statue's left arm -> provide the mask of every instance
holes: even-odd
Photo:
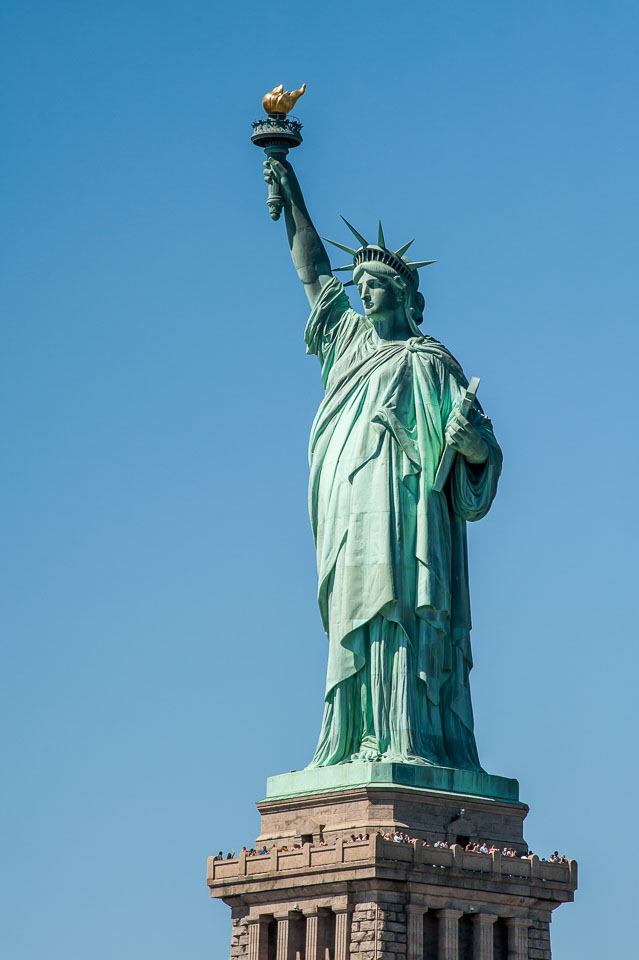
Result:
[[[503,459],[502,452],[494,435],[491,422],[475,403],[467,418],[463,416],[457,406],[461,394],[462,386],[455,377],[451,377],[451,399],[454,407],[448,418],[445,435],[447,441],[458,453],[450,478],[450,497],[454,512],[467,521],[475,521],[486,515],[496,494]]]
[[[486,440],[482,437],[481,433],[471,421],[461,413],[460,409],[455,409],[449,419],[446,429],[446,442],[470,463],[479,464],[485,462],[488,457],[488,446]]]

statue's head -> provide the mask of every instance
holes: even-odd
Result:
[[[418,324],[422,322],[425,303],[424,296],[417,290],[418,278],[414,282],[408,281],[390,265],[377,261],[363,261],[354,268],[353,280],[360,294],[365,313],[374,321],[377,316],[383,317],[399,314],[405,318],[413,335],[421,335]]]
[[[356,250],[334,241],[328,241],[353,256],[353,264],[335,270],[353,270],[353,280],[344,285],[356,284],[362,296],[366,314],[373,319],[377,315],[395,313],[402,311],[411,330],[416,335],[421,334],[418,325],[422,320],[425,303],[424,298],[418,289],[419,283],[418,269],[436,261],[411,261],[404,256],[413,241],[409,241],[396,251],[386,248],[381,221],[379,225],[377,244],[371,244],[342,217],[347,226],[362,245]]]

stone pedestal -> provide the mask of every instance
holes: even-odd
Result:
[[[331,842],[340,837],[347,839],[354,834],[400,829],[414,837],[431,842],[444,839],[450,843],[461,842],[463,846],[470,840],[487,840],[502,848],[506,846],[514,848],[520,853],[528,852],[523,836],[523,823],[529,808],[518,800],[518,781],[480,775],[486,780],[509,785],[510,800],[488,795],[480,796],[449,791],[410,787],[394,782],[384,783],[379,775],[377,781],[362,779],[342,788],[298,794],[285,793],[282,788],[300,783],[301,775],[290,774],[268,779],[267,799],[257,804],[261,817],[261,830],[257,843],[288,845],[306,840]],[[354,767],[398,767],[401,765],[365,764],[348,764]],[[325,768],[331,773],[340,768]]]
[[[263,820],[257,847],[267,842],[269,854],[208,861],[207,881],[212,895],[231,906],[233,927],[231,957],[253,960],[551,960],[549,926],[553,909],[572,899],[577,885],[577,863],[555,864],[528,857],[522,829],[527,807],[517,801],[395,785],[363,785],[300,796],[273,796],[258,804]],[[470,839],[484,840],[487,844],[517,849],[518,857],[464,852],[463,845]],[[411,843],[395,842],[382,834],[408,833]],[[434,847],[435,841],[447,840],[449,848]]]

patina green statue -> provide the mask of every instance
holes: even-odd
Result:
[[[444,766],[481,771],[475,742],[469,682],[471,659],[466,523],[484,517],[496,493],[502,458],[490,422],[475,403],[466,418],[460,411],[467,382],[460,365],[443,345],[420,330],[424,305],[416,269],[432,261],[410,262],[405,255],[410,243],[395,251],[386,247],[381,225],[376,245],[351,228],[360,245],[355,249],[336,243],[354,258],[349,268],[363,304],[364,316],[351,309],[343,284],[334,277],[324,245],[311,221],[295,173],[287,160],[271,155],[265,163],[265,179],[281,199],[293,261],[312,308],[305,334],[307,352],[318,356],[325,394],[311,431],[309,508],[317,552],[320,611],[329,642],[324,719],[312,767],[323,767],[357,760]],[[442,493],[432,487],[446,443],[458,453]]]

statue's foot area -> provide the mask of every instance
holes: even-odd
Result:
[[[371,748],[367,749],[363,749],[356,753],[351,755],[347,762],[360,761],[378,761],[383,759],[383,757],[378,750]]]
[[[431,766],[438,765],[437,761],[420,756],[415,755],[386,752],[379,757],[379,760],[392,763],[417,764]]]
[[[424,757],[388,751],[383,753],[373,747],[362,747],[358,752],[353,754],[343,762],[355,762],[359,761],[372,762],[378,762],[425,765],[430,766],[435,766],[439,765],[436,759],[431,760]]]

